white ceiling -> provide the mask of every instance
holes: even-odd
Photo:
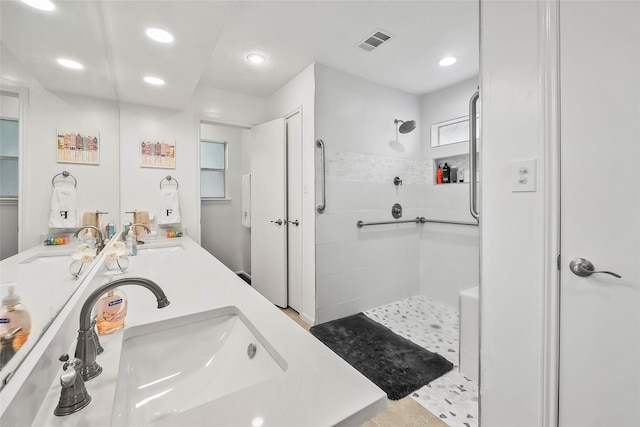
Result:
[[[1,0],[0,7],[1,74],[3,83],[29,84],[31,77],[48,90],[79,94],[124,102],[180,109],[186,106],[198,84],[264,98],[269,96],[314,61],[392,87],[416,94],[425,94],[478,74],[478,2],[466,0],[429,1],[186,1],[182,0],[94,1],[53,0],[57,8],[52,12],[44,12],[31,8],[16,0]],[[370,53],[360,49],[358,44],[375,29],[382,29],[395,37]],[[172,45],[162,45],[149,40],[143,32],[149,26],[160,27],[173,33],[176,39]],[[60,55],[81,61],[87,67],[82,71],[65,70],[54,62]],[[148,86],[141,78],[149,73],[161,77],[168,83],[162,88]],[[259,66],[247,63],[246,54],[256,52],[266,55],[267,61]],[[439,67],[437,61],[447,55],[458,57],[458,63],[446,68]]]

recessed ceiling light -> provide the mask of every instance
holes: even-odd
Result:
[[[251,62],[255,64],[260,64],[264,62],[265,61],[265,57],[262,55],[256,53],[252,53],[247,56],[247,59]]]
[[[79,70],[84,68],[84,65],[76,61],[64,58],[58,58],[57,60],[58,64],[71,69]]]
[[[145,78],[144,76],[144,81],[152,85],[159,86],[161,86],[165,84],[165,82],[163,79],[156,77],[150,76],[146,76]]]
[[[457,61],[456,58],[449,56],[444,58],[439,61],[439,65],[444,67],[449,66],[453,64]]]
[[[146,31],[147,36],[156,41],[162,43],[170,43],[174,41],[174,36],[170,33],[164,30],[156,28],[148,28]]]
[[[24,3],[32,7],[39,9],[39,10],[50,11],[55,9],[55,5],[49,0],[20,0]]]

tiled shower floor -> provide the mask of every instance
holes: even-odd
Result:
[[[367,316],[384,325],[398,334],[431,351],[440,354],[454,364],[453,370],[423,387],[410,396],[428,410],[439,417],[451,427],[478,427],[478,385],[459,372],[459,316],[456,309],[422,295],[417,295],[364,312]]]

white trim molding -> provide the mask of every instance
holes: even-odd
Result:
[[[544,286],[543,292],[544,306],[542,345],[543,352],[541,369],[543,373],[541,395],[542,426],[557,426],[559,409],[559,330],[560,284],[558,266],[560,251],[560,98],[559,21],[559,0],[544,0],[539,3],[539,14],[540,26],[539,37],[540,97],[543,109],[541,140],[543,158],[540,172],[545,176],[544,199],[540,206],[540,218],[544,218],[544,229],[545,263],[543,280]]]

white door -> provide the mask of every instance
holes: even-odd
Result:
[[[301,230],[302,210],[302,131],[301,114],[299,112],[287,118],[286,122],[287,144],[287,168],[288,172],[287,181],[287,198],[288,234],[288,305],[299,313],[302,309],[302,235]]]
[[[286,169],[285,123],[283,118],[252,127],[251,158],[251,173],[252,177],[251,204],[252,213],[251,246],[252,286],[273,303],[281,307],[287,307],[287,267]]]
[[[640,1],[600,1],[588,2],[562,1],[560,5],[561,131],[561,273],[559,427],[628,427],[640,425],[640,175],[638,168],[640,155]],[[620,274],[620,279],[604,272],[581,277],[570,271],[569,262],[578,258],[589,260],[597,270],[606,270]]]

